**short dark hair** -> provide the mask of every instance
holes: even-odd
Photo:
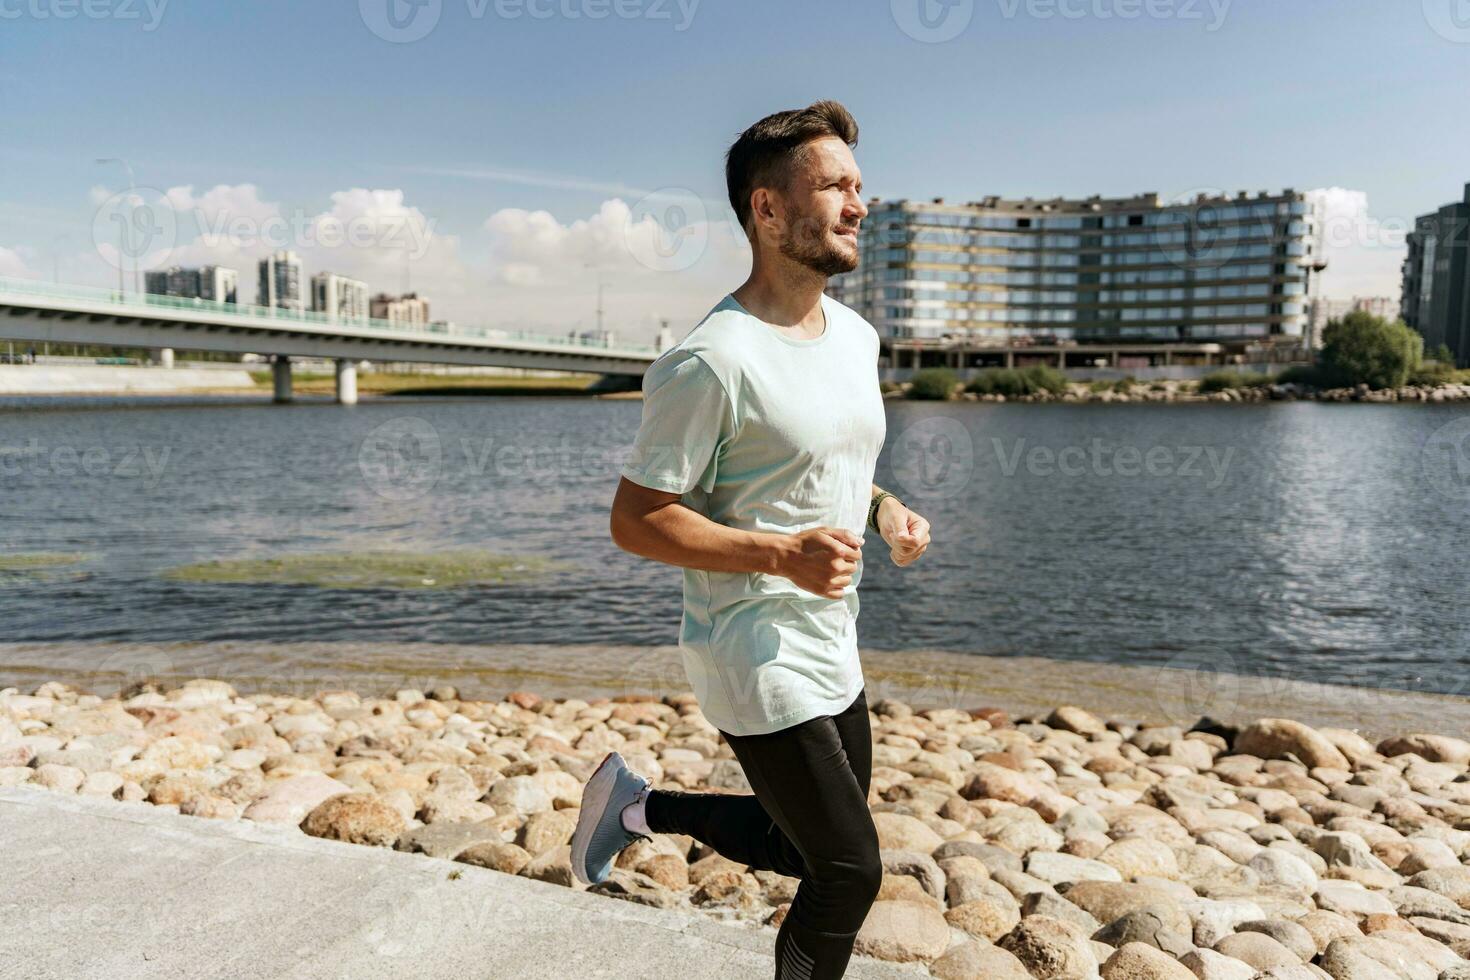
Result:
[[[858,125],[848,110],[836,100],[821,100],[804,109],[782,111],[767,116],[745,130],[728,151],[726,158],[726,174],[728,195],[740,225],[748,230],[751,215],[750,198],[755,188],[763,186],[784,190],[788,185],[792,165],[803,145],[818,139],[837,137],[853,148],[858,142]]]

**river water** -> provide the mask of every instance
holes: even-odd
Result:
[[[0,574],[0,644],[55,644],[69,666],[120,644],[195,644],[212,651],[218,676],[258,675],[270,648],[292,644],[341,644],[362,659],[406,645],[661,647],[677,640],[680,572],[619,552],[606,529],[619,463],[639,423],[638,401],[511,397],[370,400],[349,408],[318,401],[278,407],[242,398],[0,401],[0,555],[41,552],[78,556],[77,564],[47,574]],[[900,570],[871,533],[866,548],[858,635],[865,648],[1217,670],[1328,683],[1464,694],[1470,677],[1470,476],[1462,458],[1470,412],[1458,406],[1336,404],[1036,405],[888,402],[888,439],[876,478],[933,523],[933,544],[919,564]],[[178,582],[163,573],[191,562],[312,552],[437,552],[469,549],[556,559],[559,570],[527,582],[453,589],[332,589],[295,585]]]

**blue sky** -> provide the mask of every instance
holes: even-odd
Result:
[[[328,215],[345,224],[401,219],[434,245],[385,255],[381,241],[336,249],[287,233],[309,265],[360,274],[374,287],[420,286],[456,319],[558,328],[587,325],[598,271],[604,280],[609,323],[630,334],[650,334],[658,317],[696,317],[743,276],[743,256],[724,214],[721,156],[737,131],[767,112],[830,96],[846,102],[863,127],[858,156],[869,192],[884,197],[1038,196],[1332,187],[1343,219],[1327,292],[1342,296],[1396,292],[1400,225],[1459,196],[1470,175],[1470,132],[1461,125],[1470,70],[1470,5],[1463,0],[948,0],[813,0],[415,0],[253,0],[235,3],[170,0],[77,0],[0,0],[0,98],[7,130],[0,144],[0,272],[105,284],[117,277],[92,234],[99,207],[126,183],[122,169],[94,158],[127,157],[148,201],[168,200],[178,216],[170,247],[143,260],[238,263],[248,300],[264,236],[199,239],[200,223],[222,230],[230,218],[311,227]],[[669,200],[681,201],[680,220],[708,219],[696,261],[640,261],[625,232],[647,212],[664,221]],[[393,2],[407,31],[425,37],[396,43],[384,10]],[[924,41],[914,5],[922,1],[943,40]]]

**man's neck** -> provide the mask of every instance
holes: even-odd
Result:
[[[780,256],[776,261],[762,261],[757,254],[750,276],[732,295],[747,310],[762,321],[789,330],[791,334],[812,338],[821,335],[825,328],[825,316],[821,308],[821,299],[828,277]]]

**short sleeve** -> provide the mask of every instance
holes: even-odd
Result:
[[[642,387],[644,395],[641,422],[630,457],[621,469],[621,475],[644,487],[682,495],[697,486],[708,492],[714,488],[719,450],[733,433],[733,407],[720,380],[702,357],[686,351],[672,352],[654,363],[645,375]]]

